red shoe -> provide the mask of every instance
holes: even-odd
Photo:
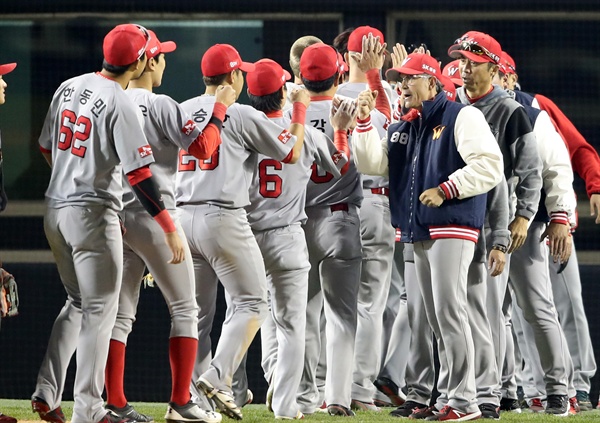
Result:
[[[17,419],[13,417],[8,416],[1,413],[0,414],[0,423],[17,423]]]
[[[529,401],[529,408],[533,413],[543,412],[545,408],[544,406],[541,398],[534,398],[530,400]]]
[[[43,398],[33,396],[31,401],[32,407],[33,412],[37,412],[42,420],[53,423],[66,423],[66,418],[60,406],[53,410],[51,410],[47,402]]]
[[[477,410],[476,412],[470,413],[462,412],[453,408],[449,406],[445,406],[440,412],[437,417],[437,421],[466,421],[478,419],[481,417],[481,411]]]
[[[580,407],[576,397],[573,397],[569,398],[569,414],[574,415],[578,414],[580,411]]]

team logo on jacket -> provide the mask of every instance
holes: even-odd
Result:
[[[443,131],[446,127],[446,126],[439,125],[434,128],[433,129],[433,140],[436,140],[440,138]]]
[[[188,120],[182,129],[182,132],[187,136],[188,136],[193,132],[196,127],[195,123],[191,120]]]
[[[279,135],[277,138],[283,143],[285,144],[292,138],[292,134],[287,130],[284,129]]]
[[[148,144],[138,148],[138,152],[141,158],[148,157],[146,156],[150,156],[153,154],[152,151],[151,146]]]

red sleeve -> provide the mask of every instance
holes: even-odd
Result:
[[[346,130],[336,130],[334,134],[334,144],[338,151],[342,152],[347,156],[348,162],[344,165],[340,171],[342,175],[346,173],[349,168],[351,157],[351,153],[350,149],[348,145],[348,135]]]
[[[188,149],[188,153],[201,160],[205,160],[211,157],[214,152],[222,142],[219,128],[213,123],[209,123],[204,129],[202,133],[194,140]]]
[[[567,117],[552,100],[536,93],[535,97],[539,104],[541,109],[547,112],[552,120],[556,128],[565,142],[569,151],[573,170],[585,181],[587,194],[590,196],[595,193],[600,193],[600,158],[594,147],[590,145]]]
[[[366,74],[368,82],[369,88],[372,91],[378,90],[378,95],[376,99],[376,103],[375,108],[383,114],[389,122],[391,119],[391,109],[387,95],[383,87],[379,71],[378,69],[370,69]]]
[[[40,146],[39,148],[42,153],[47,154],[51,154],[52,152],[52,150],[49,150],[44,148]]]
[[[149,165],[147,165],[140,168],[134,170],[128,173],[127,174],[128,180],[131,186],[135,185],[146,179],[150,178],[152,175]]]

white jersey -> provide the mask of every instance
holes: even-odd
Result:
[[[152,150],[144,136],[141,111],[131,101],[118,83],[97,73],[89,73],[65,81],[55,93],[45,120],[39,140],[41,148],[52,153],[52,174],[46,196],[49,207],[57,208],[68,205],[81,205],[98,204],[117,210],[122,209],[122,175],[154,162]]]
[[[314,162],[338,179],[341,175],[340,170],[347,163],[348,158],[337,150],[334,144],[322,132],[306,126],[302,151],[299,161],[294,164],[285,164],[260,154],[257,167],[250,189],[250,205],[246,207],[249,222],[253,230],[267,230],[287,226],[298,222],[304,223],[307,218],[304,210],[307,184],[312,172],[312,166]],[[274,117],[273,121],[282,127],[288,127],[292,121],[288,118],[284,117]]]
[[[221,134],[222,143],[209,160],[199,160],[181,150],[177,175],[176,203],[207,203],[229,208],[240,208],[250,204],[248,191],[253,174],[258,162],[258,152],[279,161],[285,159],[292,149],[296,139],[290,132],[274,123],[262,113],[249,106],[235,103],[228,108]],[[199,96],[182,103],[182,107],[193,119],[202,130],[212,115],[215,101],[215,96]]]
[[[360,176],[356,168],[354,160],[350,160],[349,168],[346,173],[337,179],[330,173],[321,168],[317,163],[313,164],[311,176],[307,186],[306,203],[306,207],[317,206],[330,206],[335,204],[346,203],[360,206],[363,198]],[[306,114],[306,127],[313,127],[321,131],[327,135],[331,141],[334,139],[334,130],[330,123],[330,110],[333,99],[329,98],[319,99],[312,98]],[[348,139],[349,148],[351,149],[351,143]]]
[[[358,98],[359,94],[363,91],[369,89],[368,84],[366,83],[345,83],[338,86],[337,94],[345,96],[354,99]],[[387,128],[389,124],[388,120],[383,113],[376,109],[371,112],[371,120],[373,125],[377,130],[381,138],[387,137]],[[389,182],[388,177],[367,175],[361,174],[362,180],[363,188],[389,188]],[[386,94],[388,94],[388,100],[390,99],[389,94],[386,89]]]
[[[192,142],[199,136],[200,131],[195,124],[176,101],[165,95],[157,95],[143,88],[127,89],[127,95],[140,109],[144,117],[144,132],[154,154],[155,162],[151,167],[153,178],[157,185],[166,208],[170,210],[175,209],[175,187],[179,149],[187,150]],[[124,180],[124,192],[123,201],[125,207],[142,207],[127,180]]]

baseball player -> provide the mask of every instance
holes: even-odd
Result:
[[[247,208],[249,221],[264,258],[270,297],[271,315],[266,321],[272,321],[272,331],[265,323],[261,328],[262,361],[266,379],[270,384],[269,404],[277,419],[299,419],[303,417],[295,400],[303,369],[308,274],[310,267],[305,236],[301,225],[306,219],[304,208],[307,183],[312,171],[311,166],[316,163],[337,178],[348,161],[347,130],[352,120],[348,119],[344,124],[335,120],[337,148],[321,131],[306,127],[302,155],[296,165],[283,164],[263,155],[259,155],[258,166],[250,186],[250,204]],[[255,70],[248,73],[247,82],[251,106],[263,112],[278,125],[284,127],[289,126],[290,120],[283,116],[282,105],[286,98],[284,82],[292,77],[271,59],[263,59],[255,63]],[[340,108],[355,107],[353,102],[345,102]]]
[[[360,216],[363,260],[362,261],[358,300],[357,342],[355,347],[352,392],[352,408],[357,409],[378,410],[373,401],[376,389],[372,382],[377,378],[381,362],[383,315],[390,284],[395,234],[389,211],[389,186],[387,178],[362,175],[363,199]],[[368,26],[360,26],[349,35],[347,60],[349,64],[349,81],[339,86],[336,94],[355,99],[366,87],[381,94],[377,96],[377,110],[382,113],[373,119],[381,137],[385,136],[385,132],[390,119],[390,104],[381,80],[380,71],[383,64],[385,47],[383,35],[379,30]]]
[[[573,244],[571,257],[565,265],[549,259],[550,271],[554,301],[573,362],[574,370],[574,384],[577,400],[582,411],[593,409],[589,399],[590,381],[596,371],[596,364],[581,294],[581,285],[575,248]],[[549,114],[554,125],[568,149],[572,167],[584,180],[590,200],[590,206],[593,216],[600,208],[600,159],[594,148],[587,142],[561,110],[548,98],[538,94],[532,95],[519,90],[514,90],[515,99],[522,104],[542,109]],[[503,51],[501,71],[504,75],[505,88],[514,89],[518,79],[515,62],[507,53]],[[596,223],[600,223],[600,219],[596,218]]]
[[[289,54],[289,64],[292,71],[293,82],[286,82],[286,88],[288,97],[286,103],[283,107],[284,111],[290,110],[292,106],[289,97],[294,89],[302,87],[302,80],[300,74],[300,59],[304,49],[311,45],[318,43],[322,43],[322,40],[317,37],[310,35],[299,37],[292,45]]]
[[[537,211],[541,189],[541,165],[533,132],[526,133],[531,127],[525,111],[501,88],[492,85],[491,81],[496,72],[502,50],[498,42],[487,34],[472,31],[459,38],[449,50],[450,57],[461,59],[459,67],[465,85],[457,90],[457,96],[463,104],[472,104],[482,111],[493,128],[505,158],[505,175],[509,183],[510,193],[515,192],[517,199],[515,217],[509,226],[512,242],[508,252],[514,252],[511,258],[514,262],[546,261],[538,252],[534,254],[533,248],[540,248],[541,235],[548,235],[555,247],[562,247],[565,237],[560,228],[554,227],[545,232],[545,226],[529,222]],[[558,322],[547,291],[541,288],[545,285],[544,275],[534,271],[525,273],[510,271],[511,280],[518,302],[526,313],[525,318],[535,329],[536,341],[543,355],[546,382],[549,394],[546,412],[550,414],[565,415],[569,412],[566,365],[562,351],[564,336]],[[487,285],[490,292],[495,288],[501,289],[488,295],[488,306],[497,310],[503,302],[505,290],[504,282]],[[505,331],[503,321],[498,320],[498,312],[489,312],[488,316],[494,335],[502,337]],[[504,354],[502,344],[496,344],[500,354]],[[528,235],[532,237],[526,247],[522,249]],[[504,357],[497,357],[497,363],[503,363]],[[514,175],[518,177],[518,182],[510,178]],[[530,282],[539,279],[537,283]]]
[[[0,105],[4,104],[6,100],[5,95],[5,91],[8,85],[4,79],[3,76],[11,72],[16,68],[17,64],[15,63],[9,63],[0,65]],[[7,199],[3,183],[2,163],[1,146],[1,138],[0,141],[0,212],[6,208],[7,203]],[[16,419],[10,416],[0,413],[0,423],[17,423]],[[1,260],[0,263],[1,266]]]
[[[158,236],[161,229],[142,212],[142,205],[136,199],[130,186],[125,183],[124,208],[120,215],[126,230],[124,237],[124,270],[116,322],[112,334],[106,370],[107,408],[118,416],[130,418],[138,422],[152,421],[151,417],[140,414],[127,402],[123,387],[126,342],[134,321],[144,272],[147,266],[166,301],[172,320],[169,350],[172,379],[172,391],[165,419],[172,422],[193,421],[215,423],[221,420],[220,415],[204,411],[190,401],[190,386],[197,348],[197,310],[192,258],[188,246],[184,243],[186,261],[177,265],[169,265],[164,258],[168,253],[168,248]],[[175,219],[175,178],[180,147],[200,160],[209,158],[220,143],[221,120],[213,114],[214,120],[200,132],[193,121],[184,113],[179,104],[167,96],[152,94],[153,87],[160,87],[166,64],[165,54],[174,51],[176,47],[173,41],[160,42],[153,31],[149,31],[151,39],[147,49],[148,59],[144,73],[138,79],[131,81],[126,92],[144,114],[144,133],[154,153],[155,162],[151,167],[167,210]],[[230,87],[220,87],[216,94],[216,102],[222,110],[235,101],[235,91]],[[185,236],[176,218],[177,231],[184,241]]]
[[[367,92],[359,98],[359,123],[352,140],[357,164],[360,171],[369,174],[390,175],[392,223],[401,229],[403,241],[413,243],[416,275],[424,302],[428,320],[445,355],[440,355],[440,361],[448,360],[448,405],[439,410],[429,406],[430,416],[442,421],[465,421],[479,418],[481,413],[475,400],[475,383],[473,367],[474,348],[466,310],[467,271],[473,257],[475,244],[485,215],[485,193],[501,181],[502,169],[502,155],[481,113],[473,108],[466,108],[448,100],[438,80],[441,70],[436,60],[427,54],[415,53],[408,56],[401,67],[403,106],[412,110],[403,117],[403,122],[391,125],[387,137],[380,142],[373,129],[365,130],[370,124],[369,113],[372,103]]]
[[[307,93],[300,90],[293,93],[293,113],[290,126],[286,129],[279,126],[251,107],[234,104],[223,115],[222,143],[209,159],[199,160],[186,152],[181,152],[178,166],[176,199],[181,213],[181,223],[188,240],[194,263],[196,286],[196,300],[200,310],[198,326],[199,348],[194,372],[197,388],[213,401],[224,414],[235,419],[242,419],[242,414],[232,395],[232,378],[267,313],[266,293],[267,283],[262,255],[249,225],[244,207],[249,204],[248,188],[260,153],[284,163],[295,163],[300,156],[303,142],[305,110],[309,100]],[[254,64],[243,62],[235,48],[226,44],[216,44],[206,51],[200,64],[206,89],[205,94],[188,100],[181,107],[191,115],[198,126],[206,125],[215,109],[215,92],[220,85],[231,85],[239,97],[244,81],[242,71],[254,71]],[[232,312],[224,323],[214,357],[210,360],[210,334],[214,315],[218,280],[222,283],[231,299]]]
[[[355,414],[350,410],[353,360],[355,341],[357,313],[357,297],[360,274],[361,250],[358,209],[363,198],[359,175],[352,160],[342,178],[336,179],[317,165],[313,166],[306,196],[306,213],[308,217],[305,227],[310,263],[306,329],[305,368],[298,396],[298,402],[303,413],[311,415],[320,404],[316,373],[323,341],[320,332],[321,312],[324,311],[325,321],[326,356],[325,399],[328,413],[332,415],[351,416]],[[329,119],[335,93],[338,86],[340,73],[344,71],[344,65],[340,55],[330,46],[320,43],[305,48],[300,61],[300,72],[303,82],[311,97],[311,103],[307,112],[307,122],[334,140],[335,135]]]
[[[155,160],[143,132],[141,113],[123,91],[130,80],[139,77],[146,65],[146,52],[150,39],[148,31],[139,25],[125,24],[116,27],[105,36],[103,47],[104,59],[102,72],[85,74],[65,81],[54,94],[39,140],[40,147],[53,172],[46,195],[45,231],[68,296],[66,303],[56,320],[51,334],[47,352],[40,370],[32,404],[42,419],[56,421],[66,373],[72,355],[77,349],[77,370],[75,379],[72,423],[130,421],[116,416],[103,407],[104,370],[108,353],[110,336],[116,317],[121,280],[123,247],[118,214],[122,207],[122,180],[124,171],[139,201],[163,230],[170,253],[163,259],[175,265],[184,260],[184,248],[173,221],[165,207],[148,166]]]

